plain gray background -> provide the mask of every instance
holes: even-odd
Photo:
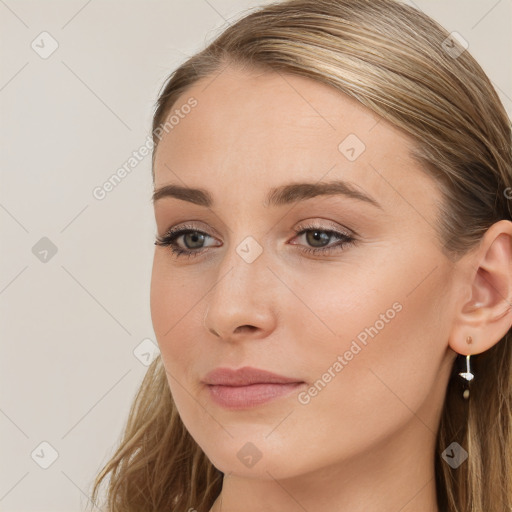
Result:
[[[0,96],[2,137],[0,203],[1,249],[0,300],[2,328],[0,418],[1,455],[0,510],[6,512],[83,511],[94,475],[113,452],[127,417],[128,409],[152,357],[158,356],[149,310],[149,290],[155,228],[151,203],[151,157],[146,157],[101,201],[92,195],[145,141],[149,134],[153,104],[165,78],[185,58],[201,48],[242,11],[264,3],[249,0],[69,1],[28,1],[0,0],[1,37]],[[512,112],[512,0],[415,0],[414,4],[452,31],[457,31],[469,42],[469,49],[491,78],[510,116]],[[52,44],[59,46],[49,57]]]

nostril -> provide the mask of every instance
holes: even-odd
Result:
[[[242,332],[245,330],[253,331],[257,329],[255,326],[249,325],[242,325],[244,326],[240,326],[235,329],[235,332]]]

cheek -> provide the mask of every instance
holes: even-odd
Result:
[[[173,339],[175,333],[178,329],[183,328],[183,324],[192,325],[190,317],[197,316],[199,310],[204,310],[201,305],[201,299],[205,298],[208,290],[204,279],[196,275],[190,270],[180,270],[169,263],[170,256],[162,250],[155,253],[152,270],[150,296],[150,303],[151,315],[156,336],[164,344]]]
[[[175,375],[183,375],[186,370],[190,369],[190,362],[197,347],[204,338],[204,333],[202,333],[204,308],[202,301],[207,295],[209,289],[204,280],[190,275],[190,271],[186,272],[180,272],[175,269],[171,268],[167,260],[168,256],[164,255],[155,255],[151,279],[150,300],[150,308],[153,327],[165,367]]]
[[[439,293],[448,278],[439,273],[425,281],[414,290],[415,284],[422,280],[417,276],[428,275],[427,264],[414,268],[409,264],[406,270],[398,272],[385,272],[372,278],[370,287],[366,288],[346,286],[346,293],[337,292],[318,297],[316,304],[322,320],[337,334],[318,338],[310,362],[312,385],[302,399],[306,423],[312,421],[310,428],[314,427],[314,418],[322,417],[326,419],[323,432],[337,437],[343,433],[343,447],[362,445],[361,442],[376,442],[407,422],[430,401],[437,403],[441,398],[436,387],[449,333],[448,294]],[[422,419],[433,431],[437,429],[431,417]],[[321,436],[312,436],[318,443],[317,450],[325,450]],[[305,343],[303,353],[308,353]]]

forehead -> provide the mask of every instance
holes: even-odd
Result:
[[[186,185],[207,187],[215,194],[226,194],[226,183],[234,192],[252,195],[259,190],[262,196],[268,188],[292,181],[318,181],[324,179],[342,179],[356,184],[381,200],[396,202],[396,193],[408,195],[416,188],[433,187],[431,180],[418,170],[418,164],[408,155],[413,142],[410,137],[355,100],[331,87],[305,77],[258,70],[244,70],[228,67],[218,74],[201,79],[180,96],[169,115],[179,114],[183,105],[193,97],[198,103],[193,109],[185,109],[176,124],[160,141],[155,158],[155,188],[182,180]],[[404,189],[404,177],[408,184]]]

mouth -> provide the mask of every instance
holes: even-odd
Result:
[[[205,385],[213,402],[225,408],[234,410],[251,408],[284,397],[305,386],[305,382],[299,379],[286,377],[264,370],[249,367],[245,367],[237,370],[226,368],[218,368],[206,375],[202,381]]]

